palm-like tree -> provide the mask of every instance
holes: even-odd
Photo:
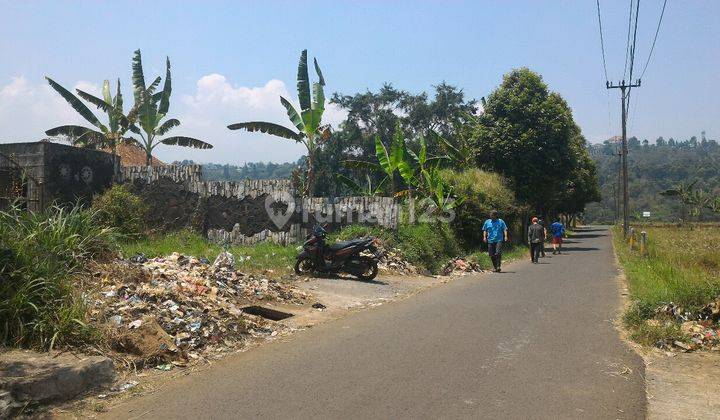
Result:
[[[307,50],[302,50],[298,67],[297,84],[298,96],[301,110],[300,114],[287,99],[281,96],[280,101],[285,108],[289,118],[296,128],[298,132],[278,124],[267,122],[255,121],[231,124],[227,127],[232,130],[244,129],[251,132],[261,132],[302,143],[307,149],[307,171],[303,194],[308,195],[312,194],[314,182],[314,159],[319,143],[330,136],[329,126],[321,124],[324,111],[325,101],[324,91],[325,81],[316,59],[312,60],[319,80],[312,84],[312,94],[309,79],[307,61]]]
[[[113,156],[114,164],[116,164],[117,152],[117,145],[122,142],[130,142],[136,140],[131,137],[124,137],[133,122],[123,112],[123,101],[118,78],[116,94],[114,98],[111,94],[109,80],[103,82],[102,99],[76,88],[77,95],[105,112],[108,118],[108,125],[103,124],[93,113],[78,97],[50,78],[46,77],[49,84],[56,91],[86,120],[95,127],[91,128],[75,125],[64,125],[50,129],[45,132],[48,136],[64,136],[70,139],[71,143],[77,146],[97,148],[111,148]]]
[[[151,84],[146,86],[145,82],[140,50],[136,50],[132,62],[132,73],[133,91],[135,103],[133,111],[129,117],[137,121],[137,125],[131,125],[130,130],[139,135],[141,140],[132,139],[146,152],[146,165],[151,168],[152,158],[152,153],[159,144],[172,145],[202,149],[211,149],[213,145],[197,139],[183,136],[166,137],[158,140],[173,128],[180,125],[180,121],[174,118],[165,119],[169,110],[171,90],[170,60],[166,57],[166,75],[162,91],[156,92],[161,80],[159,75]]]

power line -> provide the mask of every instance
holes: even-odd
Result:
[[[623,78],[624,80],[627,73],[629,53],[630,51],[630,37],[632,24],[633,8],[633,0],[630,0],[630,5],[628,23],[627,38],[626,42],[625,57],[625,62],[624,67]]]
[[[606,82],[608,79],[608,75],[606,63],[603,33],[601,16],[599,0],[596,0],[597,6],[597,12],[599,27],[601,46],[602,56],[602,60],[605,78]]]
[[[600,0],[596,0],[598,21],[600,38],[601,43],[602,61],[605,79],[607,82],[608,78],[604,45],[604,39],[600,6],[599,1]],[[607,104],[608,118],[607,133],[608,139],[611,135],[611,120],[610,97],[609,90],[606,89],[607,95]]]
[[[630,67],[629,78],[632,82],[632,80],[634,65],[635,52],[636,44],[636,39],[638,22],[639,8],[639,4],[640,0],[636,0],[635,22],[634,26],[632,46],[630,52]]]
[[[637,30],[639,11],[639,4],[640,0],[636,0],[635,21],[632,39],[632,45],[630,51],[630,65],[629,78],[632,85],[632,79],[633,75],[636,43]],[[627,94],[627,106],[629,110],[630,105],[630,101],[632,88],[630,87]]]
[[[644,75],[650,61],[651,57],[653,53],[656,42],[661,25],[663,19],[665,8],[666,8],[667,0],[664,0],[664,1],[661,13],[659,20],[654,38],[652,44],[648,57],[640,77],[640,79],[642,79]]]

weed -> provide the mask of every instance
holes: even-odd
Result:
[[[45,211],[36,213],[24,212],[15,207],[0,213],[0,251],[0,340],[5,345],[43,348],[48,349],[60,344],[90,341],[95,336],[92,328],[85,323],[86,313],[80,283],[87,261],[114,252],[117,236],[113,230],[101,226],[97,219],[97,213],[77,206],[70,210],[59,207],[52,207]]]

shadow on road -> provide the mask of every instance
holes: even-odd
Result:
[[[608,236],[605,234],[586,234],[582,233],[580,234],[575,234],[571,236],[574,238],[579,238],[577,239],[588,238],[594,238]]]
[[[348,275],[334,274],[328,274],[324,275],[320,274],[316,274],[313,276],[315,278],[328,279],[350,281],[355,281],[361,283],[381,285],[388,285],[388,283],[383,281],[376,280],[372,280],[364,281],[366,280],[361,280],[353,276]]]
[[[590,251],[599,250],[599,248],[595,247],[563,247],[561,252],[571,252],[578,251],[576,252]]]

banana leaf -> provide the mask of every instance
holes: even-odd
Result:
[[[106,128],[82,101],[66,89],[48,77],[46,79],[52,88],[60,94],[80,115],[93,125],[105,132],[109,130]]]
[[[307,63],[307,50],[303,50],[298,64],[297,85],[298,95],[301,111],[303,111],[311,109],[311,102],[310,87]]]
[[[64,136],[68,138],[73,145],[100,147],[104,146],[107,142],[107,139],[104,133],[85,127],[73,125],[66,125],[53,128],[46,131],[45,134],[49,136]]]
[[[163,122],[161,126],[157,128],[156,133],[158,135],[163,135],[169,131],[173,128],[180,125],[180,121],[176,119],[172,118],[174,119],[169,119],[164,122]]]
[[[391,176],[395,169],[391,163],[387,150],[381,140],[379,136],[375,137],[376,154],[377,160],[378,158],[379,165],[385,173]]]
[[[314,58],[314,66],[319,79],[319,83],[323,86],[325,86],[325,81],[322,73],[318,64],[317,59]]]
[[[174,145],[186,147],[190,147],[200,149],[210,149],[214,147],[210,144],[200,140],[188,137],[180,136],[174,136],[161,140],[160,142],[167,145]]]
[[[163,115],[167,115],[169,108],[169,101],[171,93],[171,79],[170,64],[169,57],[166,57],[166,75],[159,106],[158,113]]]
[[[134,52],[134,55],[132,61],[132,78],[134,99],[136,104],[142,103],[142,95],[146,92],[146,87],[144,77],[142,64],[141,53],[139,49]]]
[[[232,130],[244,129],[250,132],[259,132],[266,133],[288,139],[292,139],[301,142],[304,136],[300,133],[297,133],[281,125],[267,122],[253,121],[249,122],[239,123],[228,125],[228,128]]]
[[[288,116],[293,124],[297,127],[300,132],[305,132],[305,126],[302,119],[290,102],[288,100],[281,96],[280,99],[282,105],[286,108]]]

